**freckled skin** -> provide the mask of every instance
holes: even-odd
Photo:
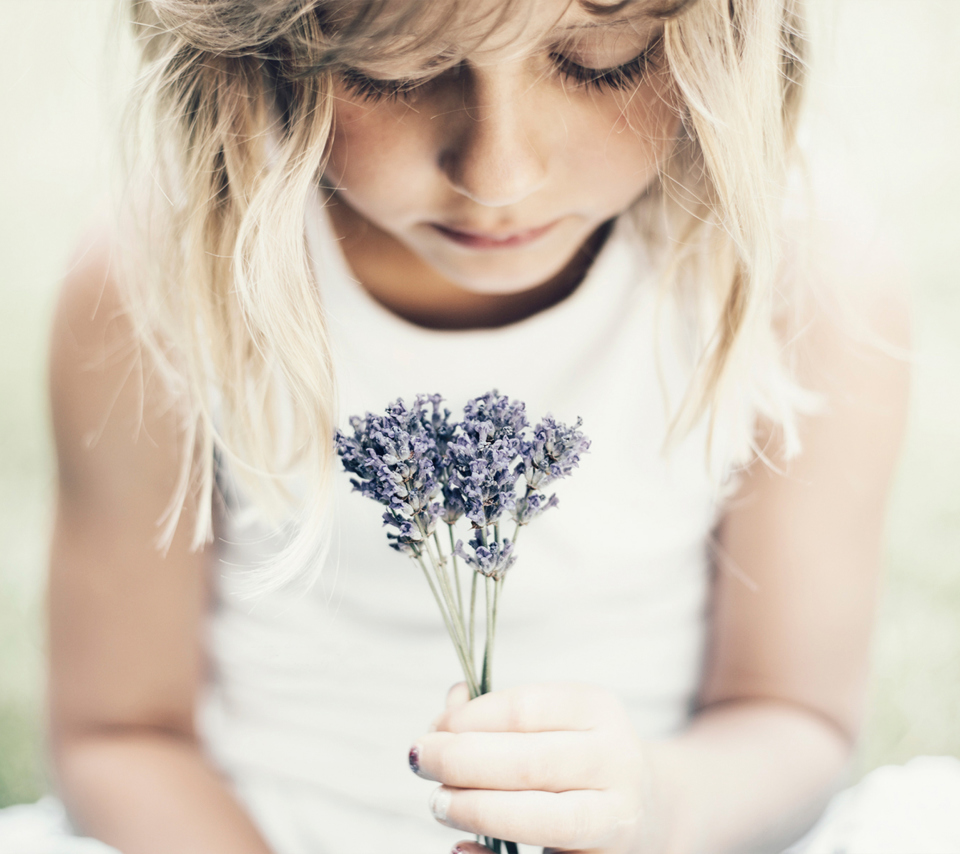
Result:
[[[513,297],[539,289],[534,302],[547,304],[571,288],[586,266],[577,254],[601,225],[629,207],[651,184],[677,130],[676,100],[663,68],[653,68],[630,89],[595,91],[563,77],[543,49],[498,62],[493,57],[449,71],[401,99],[366,100],[340,81],[336,85],[335,135],[325,181],[336,189],[333,219],[349,262],[364,285],[385,304],[414,319],[427,308],[442,326],[444,311],[508,309]],[[431,223],[488,233],[511,233],[555,223],[543,237],[527,245],[482,252],[469,251],[437,232]],[[606,67],[630,59],[646,46],[649,34],[626,49],[592,51],[591,66]]]

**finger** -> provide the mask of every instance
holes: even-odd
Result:
[[[490,849],[483,845],[472,841],[461,841],[456,844],[449,854],[490,854]],[[599,849],[587,850],[577,850],[549,848],[551,849],[543,849],[543,854],[608,854],[608,852],[603,852]]]
[[[446,696],[445,708],[449,709],[464,705],[470,700],[469,691],[466,682],[461,681],[453,685],[449,690]]]
[[[456,788],[559,792],[575,789],[605,788],[614,784],[613,774],[622,765],[610,762],[610,755],[622,754],[623,749],[609,742],[607,731],[567,732],[548,731],[535,733],[437,732],[423,736],[410,752],[416,759],[415,772],[421,776]]]
[[[469,690],[465,682],[457,682],[449,689],[445,699],[445,710],[450,710],[462,706],[470,701]],[[433,720],[429,726],[428,731],[433,732],[437,730],[439,722],[443,716],[443,713]]]
[[[483,695],[465,704],[448,707],[434,722],[436,729],[454,732],[479,731],[493,731],[533,732],[565,730],[590,730],[608,721],[622,708],[610,693],[596,686],[572,683],[543,683],[512,688]]]
[[[458,842],[450,851],[450,854],[490,854],[490,849],[485,846],[471,840],[464,839],[462,842]],[[543,854],[609,854],[609,852],[602,851],[598,848],[593,848],[588,851],[582,848],[574,851],[569,848],[543,848]]]
[[[485,846],[475,842],[469,841],[461,841],[454,846],[449,854],[490,854],[490,849]],[[542,854],[608,854],[608,852],[604,852],[599,849],[586,850],[582,849],[577,850],[549,848],[551,849],[543,849]]]
[[[491,790],[457,789],[441,786],[432,793],[429,806],[438,822],[466,832],[527,844],[571,850],[602,847],[616,836],[621,823],[613,807],[613,799],[603,792],[592,790],[576,790],[559,793],[534,791],[510,792]]]

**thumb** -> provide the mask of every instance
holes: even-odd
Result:
[[[470,701],[469,690],[465,682],[459,682],[452,686],[447,694],[445,704],[445,712],[440,714],[430,725],[429,730],[432,732],[436,731],[440,721],[442,720],[446,712],[452,709],[465,704]]]
[[[447,693],[445,704],[445,709],[450,709],[465,704],[470,701],[469,690],[466,683],[462,681],[453,685]]]

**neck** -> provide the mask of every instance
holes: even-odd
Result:
[[[348,265],[364,289],[376,300],[398,316],[423,327],[449,330],[499,327],[522,320],[558,303],[571,294],[581,282],[610,232],[612,223],[606,223],[595,231],[560,273],[543,283],[517,293],[501,294],[483,294],[466,290],[445,278],[392,236],[373,225],[334,195],[330,200],[327,209]]]

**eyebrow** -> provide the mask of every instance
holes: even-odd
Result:
[[[613,3],[603,3],[592,0],[579,0],[579,4],[586,12],[597,17],[606,18],[625,11],[631,7],[640,7],[635,9],[631,9],[632,18],[640,14],[657,19],[665,20],[681,13],[696,0],[619,0]],[[625,18],[615,21],[604,21],[604,25],[625,22],[629,18]]]

